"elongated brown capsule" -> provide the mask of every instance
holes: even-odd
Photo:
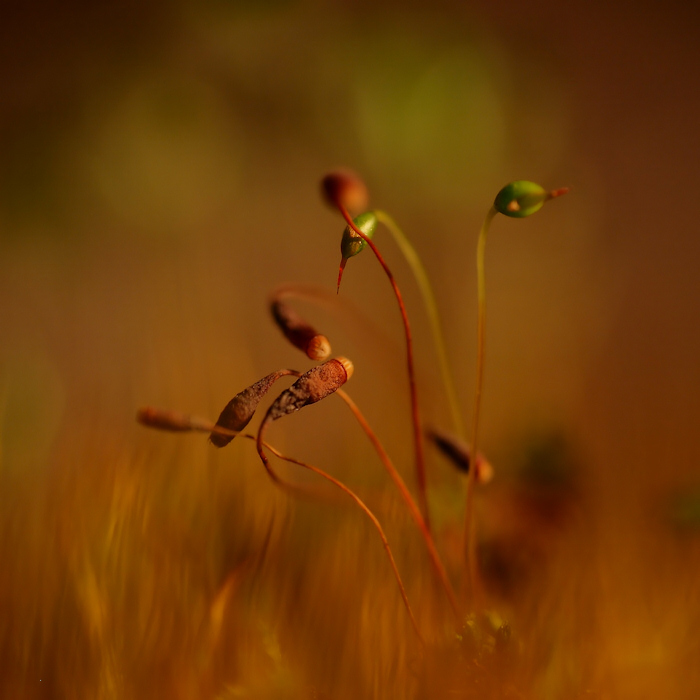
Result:
[[[234,432],[239,432],[245,428],[252,418],[260,401],[275,381],[284,376],[298,374],[291,370],[283,369],[272,373],[237,394],[226,406],[221,413],[215,425]],[[212,431],[209,438],[211,443],[220,448],[230,443],[234,436],[223,435]]]
[[[269,408],[260,428],[261,433],[265,425],[284,416],[297,411],[305,406],[319,401],[333,393],[338,389],[353,375],[353,363],[345,357],[338,357],[327,361],[321,365],[315,367],[300,376],[295,383],[281,394]]]
[[[143,407],[137,413],[137,421],[145,426],[161,430],[176,432],[203,431],[207,432],[213,429],[213,425],[210,420],[174,411],[150,407]]]
[[[296,313],[289,305],[279,298],[273,298],[270,303],[270,309],[275,321],[287,339],[296,347],[303,351],[311,360],[322,361],[328,358],[331,352],[331,347],[327,337],[319,333]]]
[[[367,187],[359,175],[349,169],[340,169],[329,172],[322,180],[321,189],[323,198],[329,205],[335,208],[342,206],[350,213],[359,213],[367,208],[369,197]]]
[[[450,434],[435,430],[428,430],[427,435],[441,452],[461,471],[468,473],[470,469],[471,461],[471,451],[469,446],[458,438]],[[493,468],[480,452],[476,459],[476,480],[480,483],[487,483],[493,478]]]

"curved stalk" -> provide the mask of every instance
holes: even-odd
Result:
[[[240,435],[250,439],[250,435],[218,425],[209,419],[166,409],[160,409],[153,407],[143,407],[137,413],[137,422],[147,427],[170,432],[197,432],[215,434],[232,439]],[[293,484],[282,479],[268,464],[267,471],[273,482],[284,491],[293,495],[318,500],[327,500],[327,494],[315,487]],[[288,375],[299,376],[302,374],[294,370],[288,370]]]
[[[284,455],[268,444],[253,436],[245,435],[256,441],[259,455],[266,469],[270,472],[269,461],[263,449],[265,447],[279,458],[307,469],[327,480],[346,494],[352,499],[371,521],[381,540],[395,577],[407,612],[415,632],[422,645],[424,641],[411,607],[399,572],[386,536],[380,522],[364,502],[347,486],[324,471],[312,465]]]
[[[464,424],[447,355],[437,304],[427,273],[419,256],[415,249],[393,218],[383,210],[373,210],[376,217],[389,231],[410,267],[420,290],[429,320],[442,380],[450,411],[454,432],[461,437],[464,431]]]
[[[430,530],[429,508],[428,507],[423,434],[421,424],[415,376],[412,336],[407,314],[401,293],[391,271],[373,241],[364,234],[354,223],[347,210],[342,204],[338,203],[338,208],[348,226],[364,240],[371,249],[384,271],[389,280],[398,303],[404,328],[406,344],[406,356],[409,381],[416,470],[419,499],[426,527]]]
[[[320,469],[314,466],[284,455],[268,443],[262,440],[260,430],[257,436],[242,433],[218,426],[209,420],[180,413],[148,407],[140,410],[137,414],[137,420],[148,427],[177,432],[213,432],[222,436],[233,437],[240,435],[255,442],[260,457],[266,470],[276,484],[292,491],[296,490],[280,479],[270,465],[264,447],[269,450],[279,458],[306,468],[327,480],[353,499],[370,520],[378,532],[396,579],[405,606],[413,627],[420,642],[424,644],[423,638],[414,616],[388,541],[381,525],[372,512],[356,494],[341,482]]]
[[[485,261],[485,248],[488,231],[492,220],[498,212],[493,205],[486,216],[478,238],[476,259],[477,273],[478,306],[477,325],[477,355],[476,376],[471,441],[472,455],[478,455],[478,435],[484,367],[484,348],[486,313]],[[476,533],[474,519],[474,497],[476,469],[470,469],[467,478],[464,532],[464,536],[470,591],[476,608],[480,596],[477,561],[476,556]]]
[[[340,389],[336,392],[345,403],[346,403],[374,447],[383,465],[399,491],[424,539],[432,565],[446,593],[450,604],[459,624],[463,621],[463,614],[454,591],[431,534],[420,511],[402,478],[376,435],[360,410],[347,393]]]

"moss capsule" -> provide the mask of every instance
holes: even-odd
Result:
[[[545,202],[568,192],[568,188],[551,191],[546,190],[538,184],[524,180],[519,180],[510,183],[501,189],[495,198],[494,207],[500,214],[514,218],[524,218],[540,210]]]
[[[367,188],[360,176],[348,169],[339,169],[329,173],[322,179],[321,190],[324,200],[331,206],[337,208],[343,207],[351,213],[362,211],[367,208],[369,197]]]
[[[337,284],[338,289],[339,289],[344,269],[348,259],[360,253],[366,247],[366,241],[348,225],[345,227],[341,241],[341,259]],[[376,230],[378,222],[377,218],[372,211],[368,211],[354,218],[353,222],[368,238],[372,238]]]

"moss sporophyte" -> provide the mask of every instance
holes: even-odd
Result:
[[[407,614],[422,649],[428,641],[421,624],[424,614],[416,617],[389,542],[378,517],[348,485],[315,466],[285,455],[264,439],[272,423],[336,393],[344,401],[371,444],[399,494],[404,507],[422,537],[430,567],[453,616],[452,637],[464,646],[469,639],[475,657],[506,643],[511,631],[498,616],[486,610],[477,554],[474,503],[475,484],[489,481],[494,469],[478,449],[485,348],[486,295],[484,257],[487,234],[497,213],[512,218],[524,218],[538,211],[548,201],[565,193],[567,189],[547,190],[534,183],[522,180],[511,182],[499,191],[485,218],[477,239],[476,256],[478,312],[477,321],[476,376],[469,442],[464,438],[468,434],[446,353],[439,313],[428,275],[416,251],[392,217],[378,209],[368,210],[368,189],[360,177],[348,169],[328,173],[321,181],[321,191],[326,203],[339,212],[345,223],[340,242],[341,257],[337,291],[347,262],[369,247],[387,276],[398,305],[404,331],[406,365],[410,397],[416,498],[405,482],[365,416],[343,388],[353,373],[353,362],[343,357],[331,358],[331,341],[303,318],[294,308],[295,297],[321,301],[313,291],[289,286],[275,292],[269,299],[269,311],[284,337],[316,365],[304,372],[293,369],[278,369],[239,391],[227,404],[216,421],[149,407],[139,410],[137,420],[148,427],[179,432],[194,431],[208,433],[212,446],[224,448],[239,434],[255,443],[260,460],[275,485],[291,495],[313,496],[314,490],[283,480],[273,468],[268,454],[310,470],[344,493],[367,517],[381,540]],[[449,431],[424,425],[418,397],[411,328],[398,283],[374,241],[380,225],[389,232],[407,261],[419,287],[428,318],[439,364],[442,388],[453,424]],[[464,563],[460,570],[448,572],[435,541],[428,505],[424,445],[426,438],[466,476],[463,539]],[[262,399],[278,381],[290,376],[296,380],[272,401],[254,433],[242,433],[253,418]]]

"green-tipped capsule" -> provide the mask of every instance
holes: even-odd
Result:
[[[494,202],[494,208],[500,213],[507,216],[517,218],[524,218],[538,211],[548,200],[567,193],[569,188],[563,188],[551,191],[547,191],[539,185],[530,181],[520,180],[508,184],[499,191]]]
[[[349,226],[345,227],[341,241],[341,259],[338,278],[338,290],[340,285],[343,273],[347,260],[361,252],[366,245],[366,241]],[[357,228],[369,238],[372,238],[376,229],[378,221],[376,216],[372,211],[368,211],[354,218],[353,222]]]

